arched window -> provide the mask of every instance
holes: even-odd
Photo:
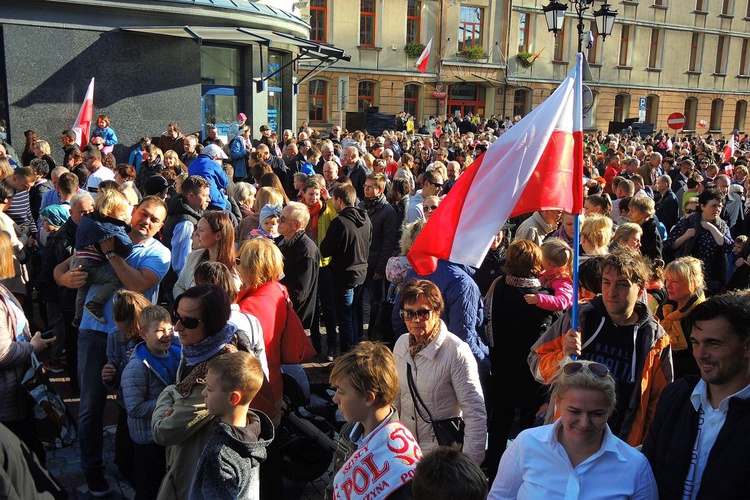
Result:
[[[371,107],[375,106],[376,83],[371,81],[360,81],[358,84],[358,112],[366,112]]]
[[[646,112],[645,123],[650,123],[656,126],[658,118],[659,97],[654,95],[649,95],[646,99]]]
[[[747,111],[747,101],[741,100],[736,103],[733,129],[741,132],[745,132],[745,122]]]
[[[698,99],[694,97],[689,97],[691,98],[686,99],[684,108],[685,124],[682,130],[696,130],[696,120],[698,103]]]
[[[630,95],[622,93],[615,96],[613,122],[622,122],[629,117]]]
[[[513,112],[513,116],[519,116],[523,117],[528,114],[531,110],[531,103],[532,93],[531,89],[517,89],[514,93]]]
[[[311,80],[308,85],[309,92],[308,103],[309,114],[308,118],[310,122],[326,122],[328,118],[328,83],[323,80]]]
[[[419,112],[418,114],[420,91],[420,85],[414,84],[406,84],[404,90],[404,105],[403,110],[407,113],[415,117],[415,121],[419,119]]]
[[[712,101],[711,108],[709,128],[710,131],[721,131],[722,125],[723,112],[724,102],[722,99],[715,99]]]

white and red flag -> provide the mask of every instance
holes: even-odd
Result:
[[[735,136],[736,135],[732,134],[730,139],[729,139],[723,148],[723,161],[728,162],[730,158],[734,155],[735,151]]]
[[[555,209],[577,214],[581,213],[583,202],[583,162],[581,54],[578,54],[576,66],[552,95],[504,134],[462,174],[419,235],[407,256],[414,269],[419,275],[429,274],[436,269],[438,259],[479,267],[490,246],[493,236],[499,232],[508,218],[537,210]]]
[[[427,66],[432,44],[433,38],[431,38],[419,57],[416,63],[416,66],[421,73],[425,73]]]
[[[93,105],[95,79],[92,77],[83,102],[75,122],[74,122],[72,129],[76,134],[76,142],[81,149],[86,146],[90,137],[90,130],[93,119],[94,103]]]

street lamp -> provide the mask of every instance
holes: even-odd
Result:
[[[565,13],[569,6],[557,0],[551,0],[549,4],[543,7],[543,10],[548,29],[556,35],[563,27]],[[596,23],[598,35],[604,40],[611,35],[617,12],[610,9],[610,5],[604,0],[604,4],[596,11],[593,14]],[[593,6],[595,0],[567,0],[575,9],[578,22],[577,26],[578,34],[578,52],[582,51],[582,43],[584,35],[584,27],[583,16],[585,12]]]

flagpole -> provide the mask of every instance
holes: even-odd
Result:
[[[572,329],[577,331],[579,326],[579,274],[580,252],[580,214],[576,213],[574,216],[573,258],[573,298],[571,316]],[[576,73],[575,86],[575,97],[578,101],[580,105],[573,106],[575,115],[574,119],[581,127],[575,127],[576,130],[582,130],[582,102],[583,97],[582,90],[582,61],[583,55],[580,51],[577,55],[576,62],[578,69]],[[575,360],[578,357],[575,355],[570,357]],[[573,181],[583,183],[583,178],[578,181]],[[576,150],[576,154],[582,153]]]

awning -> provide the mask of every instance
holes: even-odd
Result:
[[[271,48],[278,48],[287,49],[287,46],[294,46],[299,50],[299,54],[273,74],[263,77],[260,82],[264,81],[293,63],[298,61],[318,63],[316,67],[295,84],[300,85],[305,78],[314,73],[315,69],[325,64],[332,64],[340,60],[348,62],[352,59],[344,50],[331,45],[312,41],[288,34],[270,30],[254,29],[245,27],[223,26],[152,26],[130,27],[120,27],[122,31],[169,36],[192,39],[198,44],[209,43],[228,43],[244,45],[259,45]]]

